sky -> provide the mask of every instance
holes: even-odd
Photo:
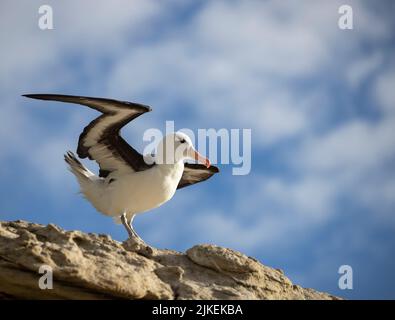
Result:
[[[153,246],[183,251],[198,243],[210,243],[233,248],[258,259],[266,265],[282,269],[294,283],[351,299],[395,299],[395,161],[395,3],[391,1],[310,0],[296,1],[220,1],[143,0],[125,1],[65,1],[7,0],[0,3],[0,176],[2,183],[0,195],[0,220],[26,220],[43,224],[54,223],[66,229],[108,234],[119,242],[127,238],[124,228],[98,212],[78,194],[78,184],[63,162],[64,151],[76,149],[79,134],[87,123],[97,116],[97,112],[75,105],[35,101],[20,97],[26,93],[56,93],[102,97],[138,102],[152,106],[153,112],[140,117],[124,128],[122,134],[129,143],[143,151],[143,132],[150,128],[164,129],[166,120],[174,120],[176,128],[252,129],[251,172],[246,175],[232,176],[233,164],[217,164],[222,172],[206,182],[179,190],[170,202],[135,219],[134,227],[143,239]],[[53,30],[40,30],[38,8],[45,3],[53,8]],[[353,11],[353,30],[339,29],[339,6],[349,4]],[[338,268],[347,264],[353,269],[353,289],[340,290]],[[84,164],[97,173],[96,163],[83,160]]]

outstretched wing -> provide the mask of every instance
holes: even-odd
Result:
[[[25,97],[44,100],[51,100],[84,105],[102,113],[102,115],[92,121],[89,125],[85,127],[79,138],[77,153],[80,158],[88,158],[97,162],[100,167],[100,171],[99,176],[105,177],[110,173],[114,171],[142,171],[152,167],[144,161],[143,156],[128,144],[120,135],[120,129],[129,122],[141,115],[152,110],[150,107],[140,104],[109,99],[76,96],[49,94],[26,94]]]
[[[208,168],[201,164],[195,164],[185,163],[184,168],[183,174],[179,183],[177,189],[180,189],[187,186],[204,181],[210,178],[214,174],[219,172],[219,169],[215,166],[211,166]]]

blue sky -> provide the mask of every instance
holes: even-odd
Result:
[[[0,220],[22,219],[40,223],[55,223],[66,229],[109,234],[116,240],[125,240],[126,232],[110,218],[98,214],[78,193],[77,183],[63,162],[63,152],[75,149],[81,129],[96,116],[96,112],[77,106],[29,100],[20,97],[24,93],[58,93],[106,97],[139,102],[152,106],[154,111],[139,118],[123,130],[123,137],[142,150],[142,133],[148,128],[164,129],[166,120],[174,120],[177,128],[252,128],[252,170],[248,176],[232,176],[231,165],[220,165],[221,173],[206,183],[180,190],[171,201],[161,207],[136,218],[135,229],[147,242],[157,247],[184,250],[197,243],[213,243],[234,248],[253,256],[270,266],[283,269],[293,282],[349,298],[395,298],[395,211],[395,80],[394,3],[390,1],[347,1],[354,13],[354,30],[338,29],[338,9],[345,1],[111,1],[71,1],[45,1],[54,9],[54,30],[39,30],[38,23],[40,1],[2,1],[0,8],[0,39],[3,44],[0,53],[0,174],[2,185],[0,196]],[[354,289],[342,291],[338,287],[338,267],[345,264],[351,265],[354,273]],[[84,161],[92,170],[96,164]]]

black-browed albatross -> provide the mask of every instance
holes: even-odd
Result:
[[[25,97],[43,100],[51,100],[84,105],[103,113],[85,127],[79,138],[77,153],[80,158],[88,158],[97,162],[100,168],[98,176],[85,167],[70,150],[64,157],[70,170],[77,178],[83,195],[98,211],[108,216],[114,217],[117,222],[122,222],[126,229],[131,240],[144,243],[134,230],[132,224],[134,217],[138,214],[157,207],[170,200],[178,189],[206,180],[219,171],[217,167],[211,165],[209,160],[198,153],[193,146],[192,142],[188,136],[181,132],[176,132],[165,136],[159,144],[152,163],[147,163],[146,159],[120,136],[120,129],[132,120],[145,113],[151,111],[151,107],[141,104],[110,99],[54,94],[26,94]],[[189,159],[197,160],[203,164],[183,163]]]

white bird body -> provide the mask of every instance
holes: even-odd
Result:
[[[158,207],[171,199],[174,195],[184,170],[184,163],[181,161],[175,164],[161,164],[144,171],[124,173],[120,174],[114,173],[105,178],[100,178],[92,173],[82,176],[73,172],[76,176],[81,187],[81,191],[87,200],[100,212],[107,216],[116,217],[115,221],[120,222],[119,218],[124,212],[129,218],[133,215],[139,214]],[[72,171],[79,169],[72,166]]]
[[[70,170],[77,178],[83,195],[98,211],[105,215],[114,217],[116,222],[122,222],[131,238],[139,239],[131,224],[135,215],[142,213],[157,207],[170,200],[178,189],[206,180],[218,172],[218,168],[211,165],[209,160],[201,155],[194,149],[191,139],[183,133],[177,132],[165,136],[160,143],[153,163],[147,163],[146,159],[123,139],[120,135],[120,129],[127,123],[147,112],[152,111],[150,107],[135,103],[109,99],[47,94],[30,94],[24,96],[35,99],[59,101],[84,105],[103,113],[87,125],[79,137],[77,153],[80,158],[88,158],[97,162],[100,168],[99,175],[94,174],[84,166],[72,152],[68,152],[65,156],[65,160],[68,164]],[[197,160],[204,164],[183,164],[187,159]]]

